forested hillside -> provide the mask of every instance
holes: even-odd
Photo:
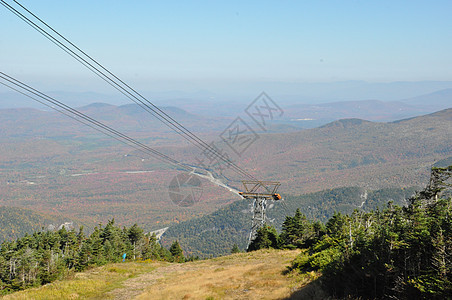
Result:
[[[15,207],[0,206],[0,243],[7,240],[10,241],[23,237],[26,233],[31,234],[37,231],[51,229],[57,229],[64,226],[69,229],[72,228],[77,228],[81,225],[80,222],[70,220],[61,216],[54,216],[47,214],[42,214],[31,210]]]
[[[302,272],[317,272],[323,275],[319,280],[324,288],[335,298],[394,299],[450,299],[452,292],[452,205],[451,191],[452,166],[445,168],[433,168],[430,182],[427,187],[410,198],[408,207],[401,207],[390,201],[385,209],[367,212],[356,210],[350,214],[335,213],[325,224],[310,220],[297,209],[295,215],[286,217],[280,236],[272,226],[265,226],[259,229],[256,239],[249,246],[250,251],[263,248],[298,248],[306,250],[293,261],[291,268]]]
[[[169,246],[173,241],[178,240],[187,254],[202,257],[217,256],[227,254],[235,243],[242,249],[246,248],[251,225],[252,214],[251,209],[252,202],[248,200],[241,200],[228,205],[211,214],[171,226],[164,234],[161,241],[163,245]],[[286,215],[291,214],[298,208],[311,219],[325,222],[336,212],[351,213],[356,209],[367,211],[385,206],[388,200],[400,205],[405,205],[407,198],[414,194],[415,188],[404,189],[398,188],[390,188],[373,191],[355,187],[348,187],[329,190],[297,196],[286,196],[284,201],[271,202],[267,211],[268,218],[272,221],[271,224],[280,230]]]

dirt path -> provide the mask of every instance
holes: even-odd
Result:
[[[136,277],[127,280],[122,283],[123,287],[114,290],[108,293],[107,298],[111,298],[119,300],[126,300],[134,298],[139,295],[143,293],[145,289],[156,284],[160,280],[172,275],[174,275],[200,269],[202,265],[194,265],[193,263],[177,264],[168,264],[162,263],[157,269],[151,272],[139,275]]]

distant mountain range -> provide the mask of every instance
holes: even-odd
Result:
[[[347,101],[316,104],[296,104],[289,106],[285,109],[285,120],[289,120],[293,125],[297,124],[305,128],[313,128],[339,119],[350,118],[358,118],[371,121],[386,122],[423,115],[452,107],[452,89],[445,89],[436,92],[398,101],[381,101],[377,100]]]
[[[429,81],[413,82],[369,83],[361,81],[345,81],[328,83],[286,83],[268,82],[247,86],[239,84],[235,92],[242,96],[231,96],[235,91],[216,93],[208,91],[186,92],[175,91],[161,92],[144,92],[145,96],[160,107],[177,107],[197,116],[198,119],[207,118],[233,119],[240,115],[245,109],[262,91],[266,91],[269,96],[282,107],[285,112],[284,117],[275,121],[284,124],[289,124],[298,128],[313,128],[338,119],[349,118],[359,118],[371,121],[385,122],[427,114],[452,107],[452,82]],[[63,92],[49,92],[48,94],[73,107],[80,107],[96,103],[109,103],[121,107],[125,103],[133,103],[126,98],[115,94],[110,95],[90,92]],[[16,93],[7,91],[0,93],[0,108],[20,108],[29,107],[43,109],[42,105]],[[174,117],[179,117],[176,112]]]
[[[444,89],[435,92],[403,100],[401,102],[411,105],[416,105],[420,107],[436,110],[438,110],[452,107],[452,89]]]
[[[435,111],[430,109],[422,108],[400,102],[385,102],[377,100],[367,100],[363,101],[349,101],[328,103],[313,105],[293,105],[286,108],[285,120],[287,120],[294,125],[299,125],[304,128],[314,128],[339,119],[350,118],[357,118],[371,121],[386,122],[416,116]]]
[[[97,134],[97,132],[83,124],[76,122],[76,121],[53,110],[45,111],[32,108],[17,108],[15,109],[0,109],[0,136],[28,137],[47,136],[45,137],[60,136],[73,136],[76,134]],[[79,111],[124,133],[135,132],[157,132],[164,133],[173,131],[144,110],[136,104],[130,104],[118,106],[104,103],[94,103],[89,105],[78,108]],[[222,123],[218,118],[210,118],[194,115],[176,107],[161,107],[162,110],[183,124],[198,132],[203,132],[217,129],[224,128],[229,120]]]

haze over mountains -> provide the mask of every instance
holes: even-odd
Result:
[[[315,83],[300,83],[266,82],[251,84],[243,84],[237,83],[235,87],[212,88],[213,91],[201,90],[190,92],[175,91],[159,92],[142,92],[146,97],[159,106],[166,107],[177,107],[195,115],[207,117],[221,117],[234,118],[246,108],[258,95],[263,90],[282,107],[285,113],[281,121],[301,128],[313,128],[341,118],[359,118],[374,121],[389,121],[422,115],[450,107],[452,102],[452,82],[438,81],[371,83],[360,81],[343,81],[345,82]],[[96,103],[105,103],[121,106],[132,102],[119,94],[113,94],[93,92],[65,92],[59,91],[47,93],[72,107],[80,107]],[[0,89],[0,108],[27,108],[48,109],[39,104],[21,95],[4,89]]]

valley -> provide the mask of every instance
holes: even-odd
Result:
[[[135,222],[149,231],[169,226],[211,213],[239,199],[222,188],[214,186],[202,179],[202,196],[199,202],[188,208],[176,206],[168,196],[168,184],[179,171],[118,142],[53,113],[46,112],[14,110],[0,110],[1,135],[0,154],[0,205],[19,207],[84,224],[88,228],[113,218],[120,224],[129,225]],[[355,119],[339,120],[317,128],[285,133],[259,133],[259,137],[242,156],[238,156],[215,134],[215,128],[203,124],[202,118],[199,126],[213,131],[209,133],[200,131],[203,138],[217,142],[216,146],[226,151],[231,159],[262,179],[280,179],[282,196],[289,197],[341,187],[358,187],[368,190],[376,190],[384,188],[409,188],[420,185],[428,179],[429,169],[434,163],[452,157],[452,110],[448,109],[432,114],[396,122],[378,123]],[[156,127],[132,106],[121,108],[109,105],[92,105],[83,109],[101,120],[115,125],[151,146],[180,160],[194,165],[201,152],[160,126]],[[223,173],[229,184],[240,189],[240,178],[226,169]],[[179,117],[195,121],[196,117],[178,110]],[[217,122],[217,128],[223,126],[221,122]]]

